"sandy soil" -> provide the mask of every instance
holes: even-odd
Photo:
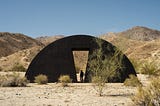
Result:
[[[69,87],[62,87],[60,83],[50,83],[46,85],[40,85],[31,83],[27,85],[29,86],[27,87],[13,87],[15,88],[7,87],[0,87],[0,106],[129,106],[133,103],[132,102],[130,98],[135,93],[136,89],[136,87],[127,87],[123,85],[123,83],[107,83],[102,97],[99,96],[91,83],[71,83],[70,82]],[[146,82],[144,76],[137,76],[140,77],[142,82]]]

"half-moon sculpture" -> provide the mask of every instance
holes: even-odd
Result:
[[[96,37],[87,35],[74,35],[72,36],[64,37],[64,38],[57,40],[47,46],[38,53],[32,61],[28,68],[28,69],[25,75],[30,82],[34,82],[34,79],[36,75],[42,74],[46,75],[48,78],[48,82],[57,82],[60,75],[69,75],[71,78],[73,82],[77,82],[76,70],[75,68],[73,55],[72,51],[77,50],[81,50],[79,51],[85,50],[89,51],[88,56],[88,58],[92,55],[93,51],[97,49],[99,49],[97,44],[95,40],[93,39],[98,39],[102,41],[104,46],[103,47],[104,55],[106,56],[114,53],[116,47],[114,46],[110,43],[106,41]],[[130,74],[132,74],[136,76],[136,74],[135,70],[133,66],[127,57],[123,54],[122,65],[123,63],[123,68],[118,71],[120,76],[113,79],[112,79],[108,82],[124,82],[126,78],[128,78]],[[90,77],[89,72],[90,68],[87,62],[86,72],[84,81],[86,82],[90,82]],[[88,59],[88,63],[90,60]]]

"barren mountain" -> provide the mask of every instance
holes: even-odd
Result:
[[[64,36],[50,36],[40,37],[36,39],[33,39],[24,35],[20,34],[16,34],[6,33],[8,34],[3,33],[3,34],[0,38],[0,43],[4,45],[2,46],[0,45],[2,49],[5,49],[11,48],[11,50],[9,49],[10,51],[14,48],[12,46],[14,43],[16,50],[17,51],[14,51],[10,52],[6,51],[6,54],[11,54],[6,56],[0,57],[0,69],[4,70],[2,71],[7,71],[12,69],[12,67],[18,63],[18,64],[22,65],[26,68],[28,68],[28,66],[32,60],[41,49],[46,45],[47,45],[52,42],[63,37]],[[2,43],[7,42],[6,46]],[[6,39],[8,38],[9,40]],[[12,42],[9,42],[10,41]],[[22,47],[24,48],[21,48]]]
[[[135,40],[148,41],[158,39],[160,38],[160,31],[147,28],[148,27],[143,27],[138,26],[134,27],[123,32],[118,33],[119,36],[123,36],[128,38],[131,39]]]
[[[4,32],[0,32],[0,57],[5,56],[7,56],[16,52],[20,50],[22,50],[30,48],[36,46],[43,46],[43,44],[36,40],[25,35],[18,33],[12,33]]]
[[[102,38],[107,38],[112,39],[109,37],[114,36],[121,36],[129,39],[141,41],[148,41],[155,40],[160,38],[160,31],[152,29],[145,27],[138,26],[131,28],[125,31],[117,33],[111,32],[101,35]]]
[[[140,61],[157,61],[155,62],[160,63],[160,31],[151,29],[144,27],[134,27],[126,31],[118,33],[115,33],[111,35],[110,34],[106,34],[101,36],[100,37],[110,42],[118,47],[130,58]]]
[[[42,49],[42,46],[34,46],[36,47],[31,47],[31,48],[19,51],[14,53],[10,55],[5,57],[1,57],[0,60],[0,68],[4,71],[8,71],[12,69],[17,63],[24,66],[27,70],[28,66],[37,53]]]
[[[129,58],[134,59],[138,61],[155,61],[160,64],[160,36],[159,31],[143,27],[135,27],[126,31],[118,33],[110,33],[102,35],[99,37],[110,42],[122,50]],[[23,65],[27,68],[32,59],[43,47],[43,46],[34,46],[34,47],[28,49],[22,50],[6,57],[4,57],[0,58],[0,66],[3,70],[7,70],[11,68],[12,66],[13,65],[18,62]],[[84,70],[87,56],[88,53],[86,52],[78,51],[74,51],[73,53],[76,67],[80,69],[84,69]],[[44,37],[36,38],[44,44],[47,45],[52,42],[56,40],[65,37],[63,36],[55,36],[47,37],[48,36]],[[0,42],[2,42],[3,41],[0,36]],[[32,45],[36,45],[37,43],[33,43]],[[17,38],[18,43],[22,40],[19,41]],[[38,44],[39,45],[39,43],[40,42],[36,41]],[[18,46],[22,47],[24,46],[20,45]],[[12,43],[10,45],[12,48]],[[144,35],[147,33],[147,36]],[[0,45],[1,47],[3,46],[1,45]]]

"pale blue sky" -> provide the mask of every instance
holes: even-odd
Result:
[[[118,32],[123,31],[134,26],[144,26],[155,29],[160,30],[160,0],[0,0],[0,32],[13,32],[22,33],[34,37],[48,35],[63,35],[84,34],[99,35],[104,33],[111,32]]]

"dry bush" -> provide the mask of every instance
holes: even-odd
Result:
[[[106,83],[112,80],[114,82],[115,78],[116,80],[120,80],[120,76],[119,78],[120,73],[117,71],[116,73],[116,70],[120,70],[123,66],[122,63],[123,55],[121,51],[115,48],[114,49],[114,53],[113,53],[109,55],[105,56],[104,53],[103,48],[104,50],[103,44],[104,42],[98,39],[95,39],[95,41],[97,44],[99,48],[93,51],[92,55],[89,57],[89,61],[90,60],[88,64],[89,64],[90,70],[89,70],[91,74],[88,76],[91,76],[87,79],[90,81],[90,79],[93,83],[93,86],[96,91],[98,92],[99,96],[102,96],[103,90],[105,86],[105,82]],[[106,47],[104,48],[108,50],[110,47],[108,46],[104,46]]]
[[[26,87],[29,82],[25,77],[21,77],[20,74],[14,73],[10,75],[1,75],[0,78],[0,86],[3,87]]]
[[[16,63],[10,70],[10,71],[15,72],[26,72],[26,70],[24,66],[18,63]]]
[[[5,80],[6,82],[7,79],[7,75],[0,75],[0,86],[2,86]]]
[[[94,89],[97,91],[99,96],[102,96],[103,95],[103,91],[105,88],[105,81],[103,81],[102,77],[97,76],[93,76],[95,77],[92,77],[92,81]]]
[[[136,106],[160,106],[160,77],[158,78],[156,78],[152,80],[150,85],[145,88],[139,87],[137,93],[136,92],[135,96],[132,97],[132,100]]]
[[[135,75],[129,75],[129,78],[126,79],[124,83],[125,86],[134,86],[132,87],[142,86],[142,84]]]
[[[34,82],[40,84],[47,84],[48,83],[48,79],[46,75],[41,74],[37,76],[36,75]]]
[[[143,64],[141,68],[141,72],[142,74],[146,74],[152,76],[150,75],[155,76],[156,76],[160,75],[160,69],[158,65],[153,61],[149,62],[147,62]]]
[[[62,85],[63,87],[67,87],[69,82],[70,84],[72,81],[72,80],[69,75],[61,75],[59,78],[59,82],[63,84]]]

